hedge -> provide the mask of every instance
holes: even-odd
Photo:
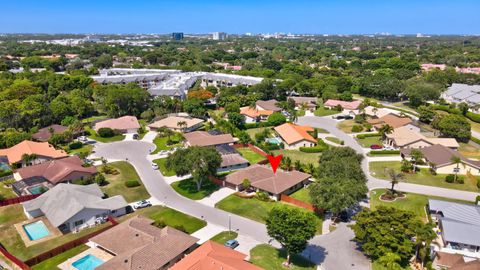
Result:
[[[480,144],[480,139],[479,139],[475,137],[470,137],[470,141],[471,140],[476,143],[479,144]]]
[[[472,121],[478,123],[480,123],[480,114],[478,114],[468,111],[470,112],[467,112],[465,116]]]
[[[83,146],[83,143],[78,141],[76,141],[71,143],[70,143],[68,147],[69,147],[70,150],[79,149]]]
[[[400,154],[400,151],[398,150],[379,150],[375,151],[370,151],[370,154],[373,155],[389,155]]]
[[[372,137],[381,136],[380,133],[370,133],[366,134],[359,134],[355,136],[359,139],[364,139],[368,137]]]
[[[129,188],[140,186],[140,183],[136,180],[130,180],[125,182],[125,186]]]
[[[9,175],[13,175],[13,174],[12,170],[0,170],[0,177],[9,176]]]
[[[250,129],[262,127],[268,127],[273,126],[273,125],[267,122],[260,122],[256,123],[245,123],[244,125],[245,129]]]
[[[435,108],[433,109],[444,111],[453,114],[461,114],[461,111],[459,109],[455,108],[450,108],[448,105],[432,104],[431,103],[430,107]]]
[[[98,135],[103,138],[109,138],[115,136],[115,133],[113,129],[104,127],[105,128],[100,128],[97,132]]]

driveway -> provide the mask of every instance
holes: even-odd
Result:
[[[336,230],[326,235],[318,236],[311,240],[306,250],[301,254],[308,258],[313,262],[318,265],[320,269],[328,270],[333,269],[341,269],[370,270],[370,260],[366,258],[360,250],[358,250],[356,243],[351,240],[355,237],[353,231],[348,227],[346,223],[339,223]]]
[[[402,182],[396,186],[396,189],[406,192],[417,193],[432,196],[444,197],[453,199],[474,201],[475,199],[480,193],[465,191],[442,188],[438,187],[414,184]],[[349,135],[340,130],[336,126],[337,122],[329,117],[304,116],[298,119],[297,123],[301,125],[309,125],[313,127],[322,128],[328,130],[333,135],[344,141],[344,145],[352,148],[365,156],[366,153],[365,149],[361,147],[353,137],[352,135]],[[366,157],[362,162],[362,168],[368,180],[367,185],[369,189],[382,188],[386,188],[390,186],[389,181],[376,178],[369,174],[368,161]]]

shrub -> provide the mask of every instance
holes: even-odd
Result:
[[[471,112],[467,112],[465,116],[472,121],[478,123],[480,123],[480,114],[478,114]]]
[[[456,182],[456,183],[463,184],[464,184],[464,177],[462,176],[458,176]]]
[[[379,150],[375,151],[370,151],[370,154],[373,155],[391,155],[400,154],[400,151],[398,150]]]
[[[317,147],[301,147],[298,149],[302,152],[307,153],[319,153],[324,151],[324,149]]]
[[[159,228],[163,228],[166,227],[166,223],[162,220],[157,220],[152,224],[155,226]]]
[[[366,134],[359,134],[355,136],[359,139],[364,139],[368,137],[372,137],[381,136],[380,133],[370,133]]]
[[[453,183],[455,180],[455,175],[451,174],[450,174],[445,177],[445,181],[449,183]]]
[[[269,116],[267,120],[269,124],[276,126],[280,125],[286,122],[286,117],[282,114],[278,112],[275,112]]]
[[[476,137],[472,137],[469,139],[478,144],[480,144],[480,139],[474,138]]]
[[[174,226],[174,228],[185,233],[188,233],[186,229],[183,225],[178,224]]]
[[[478,204],[480,201],[480,195],[476,197],[475,204]],[[477,184],[480,183],[478,180],[477,183]]]
[[[271,200],[268,194],[264,192],[259,191],[259,192],[256,193],[257,198],[262,201],[269,202],[267,201],[271,201]]]
[[[10,170],[0,170],[0,177],[9,176],[7,175],[11,175],[14,173]]]
[[[105,138],[113,137],[115,134],[114,130],[110,128],[100,128],[97,132],[97,133],[100,137]]]
[[[359,132],[363,131],[363,127],[360,125],[354,125],[353,127],[352,125],[351,131],[354,132]]]
[[[140,183],[136,180],[128,180],[130,181],[126,181],[125,184],[126,187],[131,188],[140,186]]]
[[[480,178],[477,178],[477,186],[480,190]]]
[[[70,150],[79,149],[83,146],[83,143],[78,141],[76,141],[71,143],[70,143],[68,147],[69,147]]]

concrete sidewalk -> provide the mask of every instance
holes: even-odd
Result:
[[[144,136],[142,139],[142,141],[148,142],[152,143],[155,138],[156,138],[157,134],[157,132],[153,131],[148,131]]]
[[[222,227],[211,223],[208,223],[205,227],[191,234],[192,236],[200,239],[201,240],[197,241],[198,244],[202,244],[210,239],[214,236],[225,230],[226,229]]]
[[[199,202],[206,205],[214,207],[216,203],[220,201],[226,197],[236,192],[236,191],[230,188],[224,187],[222,188],[221,188],[217,191],[213,193],[209,196],[202,199],[197,202]]]

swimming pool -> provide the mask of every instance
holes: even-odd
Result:
[[[23,228],[30,240],[37,240],[46,237],[50,235],[50,232],[46,226],[43,221],[37,221],[35,222],[24,225],[23,224]]]
[[[268,138],[266,139],[267,143],[271,144],[275,144],[280,145],[281,143],[280,139],[276,138]]]
[[[93,270],[97,267],[104,263],[102,260],[94,256],[94,255],[89,254],[85,256],[72,263],[72,266],[79,270]]]
[[[5,162],[1,162],[0,160],[0,170],[4,171],[8,171],[11,170],[10,166],[6,163]]]
[[[41,194],[49,190],[48,189],[48,188],[44,186],[38,185],[40,186],[35,186],[28,188],[27,188],[29,192],[33,195]]]

